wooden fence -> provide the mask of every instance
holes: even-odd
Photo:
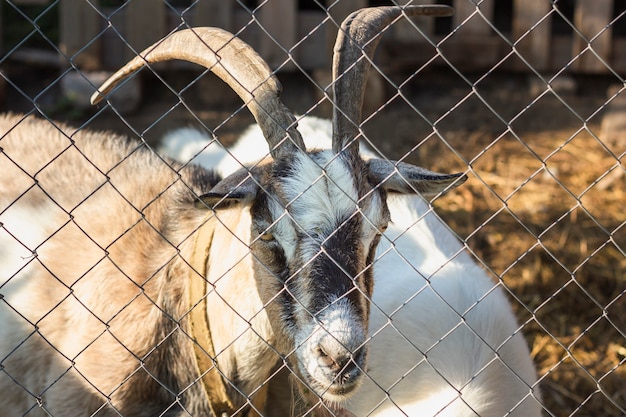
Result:
[[[151,0],[113,1],[59,0],[59,48],[75,66],[85,70],[112,69],[120,66],[137,52],[178,27],[207,25],[220,27],[238,33],[262,55],[274,69],[289,70],[297,66],[306,70],[325,69],[330,66],[330,53],[339,22],[351,11],[368,5],[391,4],[391,1],[346,0],[309,2],[292,0],[240,1],[228,0],[171,1]],[[613,34],[613,27],[626,25],[624,0],[561,0],[555,3],[548,0],[449,0],[439,2],[453,5],[456,10],[454,17],[441,24],[431,18],[418,21],[419,28],[434,42],[447,38],[440,48],[446,60],[460,70],[485,70],[497,66],[502,69],[554,73],[566,68],[569,72],[590,73],[626,72],[626,38]],[[380,63],[398,68],[415,66],[432,57],[432,46],[406,22],[399,22],[385,38]],[[14,3],[51,3],[45,0],[14,0]],[[555,22],[567,29],[563,34],[555,30]],[[327,4],[328,13],[318,5]]]

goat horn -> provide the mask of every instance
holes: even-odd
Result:
[[[217,28],[199,27],[175,32],[147,48],[109,78],[91,98],[92,104],[97,104],[116,86],[129,76],[149,64],[177,59],[188,61],[204,66],[228,84],[246,104],[260,126],[269,145],[272,156],[276,159],[281,155],[292,152],[297,148],[305,151],[305,146],[301,136],[296,128],[297,124],[292,112],[278,99],[283,88],[264,60],[247,44],[229,32]]]
[[[454,9],[448,6],[434,5],[398,7],[390,6],[362,9],[354,12],[344,20],[338,34],[334,48],[333,63],[333,94],[335,102],[333,109],[333,149],[336,153],[345,150],[356,155],[358,154],[358,142],[357,138],[362,117],[362,107],[368,73],[375,50],[380,40],[380,35],[384,28],[402,15],[411,16],[423,15],[434,16],[448,16],[452,14]]]

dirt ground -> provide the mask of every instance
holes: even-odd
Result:
[[[626,140],[604,141],[601,132],[602,111],[610,78],[573,78],[576,88],[538,97],[530,91],[527,75],[493,74],[473,86],[453,73],[427,72],[411,80],[399,95],[388,85],[388,102],[363,125],[368,139],[389,158],[400,159],[442,172],[466,171],[470,178],[464,186],[434,202],[437,211],[475,254],[479,262],[509,289],[512,301],[538,369],[547,416],[621,416],[626,408],[626,205]],[[3,110],[30,111],[33,97],[41,111],[56,119],[68,120],[75,125],[122,132],[143,137],[152,144],[165,132],[176,127],[203,124],[228,145],[254,119],[232,97],[222,107],[206,97],[221,89],[211,82],[197,81],[190,88],[186,85],[198,76],[191,73],[163,75],[174,91],[184,90],[182,100],[153,77],[144,77],[144,99],[138,112],[121,117],[109,110],[76,111],[56,96],[55,74],[26,69],[19,74],[45,81],[43,85],[21,84],[26,96],[9,87]],[[301,75],[280,74],[286,104],[296,112],[328,116],[328,105],[313,106],[319,99],[311,80]],[[397,74],[394,78],[401,82],[408,76]]]

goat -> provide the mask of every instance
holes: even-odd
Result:
[[[535,386],[536,374],[526,344],[504,293],[472,259],[459,242],[421,196],[390,194],[387,200],[392,221],[379,244],[374,264],[375,288],[373,295],[370,328],[368,372],[364,384],[349,401],[348,408],[357,415],[390,416],[400,415],[441,416],[517,416],[536,417],[540,415],[539,392]],[[213,146],[203,151],[209,138],[202,132],[192,129],[182,129],[166,134],[161,150],[172,158],[214,166],[219,173],[226,174],[243,165],[250,165],[267,153],[257,126],[253,126],[227,151]],[[299,125],[309,147],[325,147],[330,141],[332,126],[329,121],[307,116],[299,120]],[[362,146],[364,158],[372,158],[375,154]]]
[[[361,388],[348,400],[347,408],[357,416],[391,417],[395,416],[490,417],[514,416],[521,417],[538,417],[542,414],[535,370],[525,341],[504,293],[475,262],[442,220],[433,212],[424,197],[391,193],[387,199],[391,221],[379,244],[374,262],[375,280],[369,328],[369,354],[367,375]],[[211,139],[201,131],[189,128],[175,130],[166,134],[162,141],[161,152],[178,160],[213,167],[224,176],[244,165],[251,165],[268,153],[258,126],[250,126],[229,150],[206,145]],[[326,148],[331,141],[332,123],[325,120],[306,115],[298,121],[308,147]],[[375,154],[365,146],[360,146],[363,158],[374,158]],[[290,392],[283,379],[282,385],[273,385],[270,390]],[[289,410],[280,408],[269,415],[277,417],[287,415]]]
[[[438,174],[405,163],[359,157],[358,140],[364,80],[381,30],[402,15],[447,15],[452,10],[445,6],[367,8],[354,13],[343,24],[337,40],[333,65],[335,102],[332,149],[307,151],[294,117],[279,99],[281,86],[264,61],[249,46],[230,33],[213,27],[181,30],[152,45],[107,80],[91,101],[96,102],[124,79],[148,64],[173,59],[184,59],[204,66],[221,78],[242,98],[260,126],[270,150],[271,159],[223,178],[198,167],[185,166],[161,158],[145,146],[109,133],[96,133],[22,115],[0,116],[0,170],[0,232],[0,408],[5,415],[106,416],[215,416],[263,413],[267,383],[278,369],[289,367],[298,378],[304,395],[324,414],[334,410],[362,383],[367,354],[365,345],[373,280],[371,264],[381,233],[388,225],[387,193],[441,192],[465,181],[465,174]]]

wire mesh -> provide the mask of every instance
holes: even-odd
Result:
[[[182,62],[152,64],[122,85],[99,106],[89,106],[88,97],[115,70],[152,43],[176,31],[198,26],[223,27],[255,48],[283,85],[282,100],[293,110],[307,147],[330,148],[332,133],[332,45],[340,23],[351,11],[368,6],[406,5],[395,1],[77,1],[2,1],[0,76],[4,111],[16,113],[0,118],[0,265],[0,415],[195,416],[219,414],[206,390],[212,374],[222,380],[233,405],[225,414],[251,415],[424,416],[620,416],[626,414],[626,323],[623,317],[626,281],[624,90],[626,7],[619,1],[528,1],[458,0],[443,2],[456,8],[454,17],[401,17],[383,29],[366,87],[362,121],[357,122],[362,155],[468,175],[468,181],[457,188],[413,198],[386,191],[391,223],[375,200],[383,185],[371,183],[376,164],[366,165],[368,193],[352,190],[353,173],[337,168],[342,158],[320,156],[279,166],[274,172],[301,179],[284,189],[283,177],[264,179],[270,148],[241,99],[207,70]],[[207,218],[217,220],[206,271],[192,260],[193,245]],[[214,347],[201,343],[192,316],[206,307]],[[212,187],[243,166],[248,167],[228,194]],[[354,375],[362,375],[360,387],[345,401],[343,390]],[[207,288],[190,302],[188,282],[199,279]],[[332,290],[342,280],[329,277],[350,277],[345,293],[333,299]],[[256,201],[250,212],[227,204],[240,199]],[[207,207],[219,201],[224,208],[212,217]],[[401,164],[394,171],[415,185]],[[369,311],[369,330],[357,314]],[[334,214],[326,225],[316,213]],[[199,365],[198,356],[209,357],[209,365]],[[330,350],[346,354],[340,361]]]

